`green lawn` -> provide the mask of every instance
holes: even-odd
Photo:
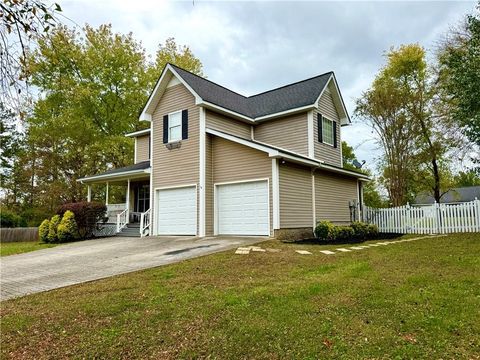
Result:
[[[177,358],[266,359],[315,359],[319,358],[348,359],[441,359],[480,359],[480,234],[464,234],[389,245],[333,255],[322,255],[319,250],[334,249],[334,246],[298,245],[270,241],[260,246],[281,249],[278,253],[252,253],[248,255],[235,255],[230,251],[166,266],[57,290],[1,303],[2,358],[20,359],[65,358],[164,359]],[[311,250],[314,255],[298,255],[293,249]]]
[[[22,253],[53,247],[59,244],[47,244],[36,242],[11,242],[9,243],[0,243],[0,256],[4,256]]]

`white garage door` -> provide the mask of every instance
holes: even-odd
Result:
[[[178,188],[161,190],[157,190],[156,198],[157,200],[157,234],[162,235],[196,235],[196,187],[184,187],[182,188]]]
[[[221,185],[217,185],[217,218],[218,234],[227,235],[269,235],[269,214],[268,181],[256,181],[251,182]]]

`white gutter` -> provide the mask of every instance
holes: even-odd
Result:
[[[127,137],[134,137],[149,134],[151,132],[150,129],[144,129],[146,130],[135,131],[137,132],[128,133],[123,136]]]
[[[137,175],[150,174],[151,170],[151,168],[147,168],[147,169],[138,170],[134,170],[116,173],[111,174],[99,175],[81,178],[82,179],[77,179],[77,182],[83,183],[85,182],[89,182],[95,180],[102,180],[119,178],[130,175],[131,176]]]
[[[366,175],[362,174],[356,172],[338,168],[333,166],[329,166],[328,164],[321,164],[321,165],[317,167],[320,169],[324,169],[329,171],[356,177],[361,181],[368,181],[372,180]]]

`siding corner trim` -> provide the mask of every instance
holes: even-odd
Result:
[[[275,230],[280,229],[280,207],[279,174],[279,160],[274,158],[272,161],[272,193],[273,199],[272,203],[273,207],[272,212],[273,210],[273,229]]]

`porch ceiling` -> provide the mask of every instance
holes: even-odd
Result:
[[[136,164],[121,168],[113,169],[103,173],[82,178],[76,181],[87,184],[102,183],[108,182],[113,184],[115,182],[122,183],[128,180],[145,180],[149,179],[151,170],[149,161],[145,161]]]

